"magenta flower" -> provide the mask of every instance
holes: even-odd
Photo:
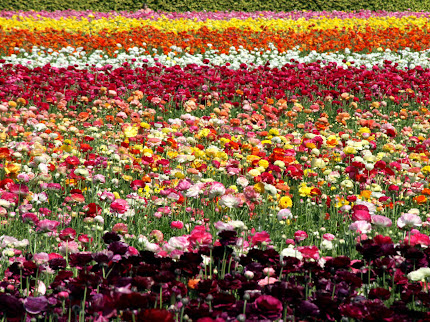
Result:
[[[128,202],[126,200],[122,199],[118,199],[114,201],[113,201],[110,206],[110,209],[112,213],[124,214],[129,208]]]

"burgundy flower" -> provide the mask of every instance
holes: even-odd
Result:
[[[121,238],[120,237],[117,233],[112,232],[108,232],[104,234],[102,238],[103,238],[103,241],[107,244],[109,244],[113,242],[120,241]]]
[[[148,310],[144,310],[140,315],[139,313],[139,317],[142,321],[153,322],[173,322],[174,320],[174,315],[170,312],[166,310],[160,309],[146,309]]]
[[[391,297],[391,293],[389,290],[382,288],[378,287],[378,288],[371,289],[368,296],[370,300],[371,299],[374,299],[387,300]]]
[[[6,294],[2,293],[4,294],[0,294],[0,316],[3,316],[7,318],[17,318],[21,317],[24,313],[24,308],[23,304],[19,299],[14,296]]]
[[[320,312],[318,306],[313,303],[309,301],[303,301],[299,306],[299,308],[298,308],[301,315],[306,316],[318,316]]]
[[[254,307],[257,311],[261,317],[268,319],[275,320],[281,317],[283,309],[283,306],[281,301],[274,297],[269,295],[262,295],[256,299],[254,303]]]

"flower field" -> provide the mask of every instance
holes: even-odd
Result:
[[[0,17],[0,316],[4,321],[421,321],[430,321],[430,109],[430,12],[258,12],[144,13],[116,12],[1,12]]]

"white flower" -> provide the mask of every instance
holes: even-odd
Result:
[[[269,194],[273,196],[276,196],[278,192],[277,191],[276,187],[270,184],[265,184],[264,187],[265,191]]]
[[[422,225],[422,221],[420,217],[418,215],[411,213],[405,213],[407,214],[403,214],[397,221],[397,226],[400,228],[407,228],[418,227]]]
[[[227,223],[232,226],[235,229],[242,230],[246,229],[246,225],[241,221],[237,220],[235,221],[231,221]]]
[[[423,280],[428,277],[430,277],[430,268],[428,267],[424,267],[422,268],[418,268],[420,269],[411,272],[407,275],[409,280],[415,281],[419,281]]]
[[[283,249],[281,253],[280,254],[280,261],[283,262],[284,257],[294,257],[300,260],[304,259],[303,258],[303,256],[299,251],[295,250],[293,246],[291,245],[287,248]]]
[[[201,192],[204,185],[203,183],[198,183],[193,185],[187,190],[186,197],[190,198],[194,198],[198,197]]]
[[[221,197],[218,203],[221,206],[229,208],[234,208],[238,206],[239,204],[239,199],[234,196],[230,194],[229,194]]]
[[[321,250],[331,250],[333,249],[333,245],[332,241],[326,240],[324,239],[321,243],[321,247],[320,245]]]
[[[238,178],[237,177],[236,183],[244,188],[245,187],[249,185],[249,181],[245,178],[247,177],[242,176]]]
[[[226,190],[223,184],[219,183],[214,183],[211,187],[209,191],[209,197],[212,198],[213,198],[224,195],[224,194]]]

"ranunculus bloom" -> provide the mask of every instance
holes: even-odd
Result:
[[[182,221],[175,221],[171,222],[171,228],[182,229],[184,227],[184,223],[183,225]]]
[[[45,311],[47,309],[48,305],[48,301],[46,297],[45,296],[41,296],[39,297],[27,297],[24,301],[24,306],[27,312],[31,314],[38,314]]]
[[[407,214],[403,214],[397,221],[397,226],[400,228],[404,228],[406,229],[414,227],[418,227],[422,225],[422,221],[420,217],[418,215],[410,213],[405,213]]]
[[[371,224],[366,221],[357,221],[353,223],[349,226],[349,228],[350,230],[365,234],[371,231]]]
[[[126,200],[122,199],[117,199],[111,203],[110,208],[111,212],[114,213],[124,214],[129,208],[128,202]]]
[[[227,194],[229,195],[223,195],[220,199],[218,203],[221,206],[229,208],[235,208],[240,204],[239,199],[231,194]]]
[[[372,223],[372,224],[376,226],[385,228],[387,227],[391,227],[392,223],[391,219],[390,219],[387,217],[380,215],[374,215],[371,217]]]
[[[275,320],[281,317],[283,308],[282,302],[278,299],[272,296],[268,295],[261,295],[256,299],[254,303],[254,307],[258,312],[260,316],[266,318],[266,319]]]
[[[45,219],[40,221],[39,221],[37,225],[37,230],[42,231],[54,231],[56,228],[60,223],[57,221]]]
[[[263,242],[268,243],[272,242],[271,241],[269,233],[265,231],[261,231],[263,232],[257,232],[253,237],[252,235],[251,244],[252,246],[263,243]]]
[[[297,250],[302,254],[304,258],[308,258],[316,260],[319,259],[320,255],[319,254],[319,250],[317,246],[302,246],[297,248]]]
[[[258,285],[262,287],[267,285],[272,284],[278,281],[278,279],[271,277],[266,276],[265,278],[258,281]]]
[[[370,211],[364,210],[354,210],[352,214],[352,220],[355,221],[364,221],[371,222],[371,216],[369,212]]]
[[[308,239],[308,234],[304,231],[296,231],[294,235],[296,241],[302,241],[306,239],[307,237]]]

